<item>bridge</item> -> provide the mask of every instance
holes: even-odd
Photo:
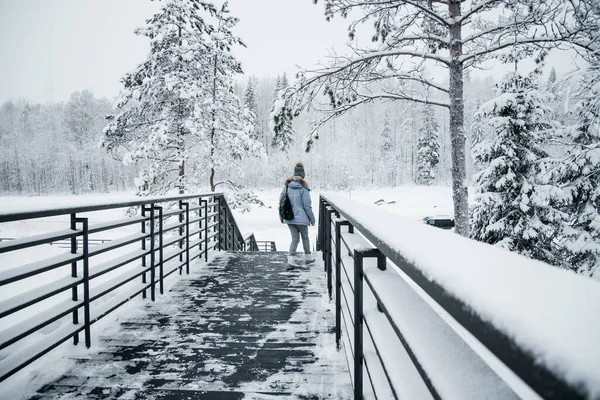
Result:
[[[0,225],[43,218],[56,220],[51,231],[0,241],[0,398],[24,398],[189,399],[508,399],[513,398],[600,399],[600,286],[598,282],[422,224],[417,224],[330,193],[320,196],[317,248],[323,255],[317,263],[287,271],[285,253],[277,252],[274,244],[258,242],[253,234],[243,235],[222,193],[201,193],[192,195],[148,198],[130,201],[0,214]]]

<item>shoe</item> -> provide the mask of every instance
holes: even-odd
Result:
[[[314,263],[316,259],[315,258],[312,254],[305,254],[304,257],[304,263],[306,264],[310,264]]]
[[[297,256],[295,255],[288,255],[287,258],[288,266],[288,270],[293,269],[293,267],[297,267],[301,265],[301,263]]]

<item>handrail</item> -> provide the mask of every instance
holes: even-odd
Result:
[[[475,278],[453,277],[459,284],[448,288],[443,284],[457,267],[469,257],[481,261],[476,271],[489,270],[492,277],[478,276],[490,280],[513,265],[492,265],[496,259],[508,259],[513,263],[525,264],[522,274],[537,277],[531,285],[517,283],[513,289],[506,288],[506,296],[522,295],[525,300],[530,287],[545,288],[549,300],[552,296],[552,286],[545,282],[545,275],[559,275],[566,285],[581,292],[571,307],[585,307],[600,302],[600,291],[595,282],[514,254],[422,225],[410,226],[405,221],[381,210],[359,204],[335,195],[322,195],[320,199],[317,249],[323,252],[329,295],[336,303],[336,343],[348,342],[354,362],[352,373],[356,399],[363,399],[363,382],[373,383],[369,370],[379,364],[383,369],[387,383],[384,387],[373,385],[373,391],[381,391],[380,398],[402,398],[397,392],[410,390],[397,383],[403,379],[395,375],[398,368],[390,367],[401,359],[421,382],[421,393],[408,398],[455,398],[445,382],[469,391],[471,397],[486,387],[486,399],[491,392],[499,398],[510,395],[507,390],[527,397],[534,393],[546,399],[573,398],[595,398],[599,376],[596,368],[580,368],[565,374],[558,371],[565,366],[555,364],[563,357],[571,357],[573,350],[555,349],[539,338],[540,346],[546,346],[553,368],[549,367],[531,347],[516,339],[503,325],[498,325],[492,310],[485,310],[492,300],[480,292],[482,305],[473,305],[460,290]],[[597,313],[591,312],[580,318],[571,317],[569,323],[577,324],[571,329],[581,333],[575,341],[585,341],[588,360],[598,360],[600,356]],[[462,259],[446,256],[415,262],[415,237],[445,248],[462,250]],[[390,353],[390,337],[396,337],[399,345],[396,353]],[[342,339],[342,319],[352,324],[343,324],[352,336]],[[440,338],[446,341],[442,352],[432,352],[431,348],[439,347]],[[422,263],[438,261],[445,262],[442,269]],[[398,234],[401,223],[409,227],[403,235]],[[596,323],[589,325],[592,314],[596,316]],[[438,372],[443,366],[444,379],[440,379]],[[429,343],[427,352],[423,350],[422,343]],[[435,249],[425,249],[421,253],[431,253]],[[558,310],[541,311],[550,315]],[[397,268],[387,268],[387,263],[393,264]],[[528,340],[537,345],[534,337]],[[395,230],[381,228],[395,226]],[[418,386],[413,378],[411,386]],[[366,366],[367,376],[362,376]],[[490,388],[499,390],[495,394]]]
[[[51,207],[39,210],[0,213],[0,223],[63,215],[68,217],[64,229],[17,239],[0,241],[0,253],[37,248],[60,240],[70,244],[70,251],[18,267],[7,268],[0,272],[0,286],[29,282],[24,293],[0,301],[0,327],[12,326],[4,319],[21,312],[27,312],[26,318],[10,328],[0,330],[0,349],[9,355],[0,361],[0,381],[4,380],[70,338],[77,345],[80,331],[84,334],[86,347],[91,347],[91,325],[139,294],[154,301],[157,293],[164,294],[164,279],[178,270],[189,274],[191,260],[203,257],[207,262],[209,249],[240,251],[246,247],[238,226],[222,193],[199,193],[181,196],[166,196],[72,207]],[[91,233],[109,231],[139,223],[140,229],[132,234],[130,227],[126,234],[92,247]],[[98,218],[95,211],[139,207],[140,215],[108,222]],[[53,334],[32,344],[21,345],[22,341],[59,319],[62,326]],[[64,267],[70,276],[49,283],[31,280],[40,274]],[[35,304],[48,301],[51,296],[67,296],[71,299],[50,307],[47,311],[33,315]],[[104,296],[115,291],[119,292],[109,299]],[[60,320],[70,315],[71,321]],[[129,250],[131,246],[137,244],[136,249]],[[255,243],[253,250],[259,250]],[[174,205],[174,210],[166,211]]]
[[[123,201],[104,203],[100,203],[93,205],[66,207],[48,207],[33,211],[0,212],[0,223],[54,216],[105,210],[119,208],[132,207],[157,203],[165,203],[174,201],[194,199],[201,197],[208,197],[212,196],[219,197],[223,197],[223,193],[219,192],[209,192],[207,193],[199,193],[187,195],[169,196],[163,196],[145,197],[141,199],[138,197],[129,201]]]

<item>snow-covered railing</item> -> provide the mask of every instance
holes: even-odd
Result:
[[[72,337],[75,345],[79,342],[79,334],[83,331],[86,347],[91,346],[91,325],[139,294],[146,298],[148,291],[153,302],[157,288],[161,295],[164,291],[164,279],[176,271],[189,273],[191,260],[203,257],[207,260],[209,249],[246,250],[245,242],[223,195],[219,193],[201,193],[190,195],[147,198],[129,201],[64,208],[51,208],[33,211],[0,214],[0,223],[4,223],[50,217],[65,216],[67,220],[62,230],[0,242],[0,255],[26,250],[19,258],[38,260],[18,267],[3,265],[0,269],[0,291],[13,295],[0,299],[0,382]],[[138,207],[140,211],[139,215],[108,221],[103,218],[102,211],[118,209],[134,209]],[[60,240],[70,240],[70,252],[45,256],[50,247],[40,247]],[[89,244],[95,233],[119,236],[93,247]],[[48,281],[47,273],[59,272],[64,268],[64,276]]]
[[[442,230],[432,228],[334,194],[320,197],[318,249],[323,252],[330,299],[335,298],[337,344],[347,352],[356,398],[473,399],[540,398],[549,399],[600,398],[600,314],[597,309],[600,299],[600,282],[485,244],[476,242]]]

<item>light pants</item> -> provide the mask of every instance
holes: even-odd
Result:
[[[289,250],[289,255],[295,255],[296,253],[297,247],[299,243],[299,236],[301,236],[304,250],[305,254],[310,254],[310,246],[308,232],[308,225],[300,225],[288,224],[291,233],[292,239],[291,244]]]

